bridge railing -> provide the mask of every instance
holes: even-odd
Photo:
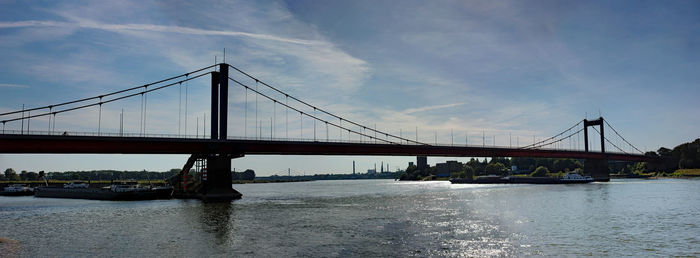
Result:
[[[465,147],[480,148],[503,149],[518,149],[524,146],[508,146],[494,145],[472,144],[454,144],[438,143],[436,144],[431,144],[431,146],[442,147]],[[561,151],[584,152],[584,150],[579,148],[544,147],[539,147],[534,150],[542,150]],[[606,153],[613,154],[629,154],[629,153],[618,151],[612,151],[606,150],[605,154]],[[532,149],[531,147],[527,149]]]
[[[24,131],[18,130],[4,130],[0,135],[37,135],[60,136],[83,136],[106,137],[140,137],[145,138],[149,137],[154,138],[182,138],[205,139],[209,136],[199,135],[170,134],[164,133],[155,134],[153,133],[146,133],[146,134],[135,132],[125,132],[121,133],[117,132],[95,132],[73,131],[39,131],[33,130],[29,131],[25,130]]]
[[[5,130],[0,133],[0,135],[26,135],[49,136],[78,136],[101,137],[157,138],[190,139],[210,139],[209,135],[176,134],[158,133],[152,133],[124,132],[98,132],[70,131],[65,131],[17,130]],[[251,136],[247,137],[239,136],[228,136],[227,140],[276,141],[311,142],[345,143],[368,144],[386,144],[386,142],[380,141],[375,141],[374,139],[352,140],[327,138],[296,138],[292,137],[288,138],[280,137],[261,137]],[[403,142],[402,145],[418,145],[412,142]]]
[[[160,133],[159,134],[149,133],[145,134],[136,132],[100,132],[60,131],[47,131],[33,130],[29,131],[13,130],[4,130],[0,135],[34,135],[41,136],[45,135],[50,136],[77,136],[100,137],[142,138],[160,138],[183,139],[209,139],[209,135],[174,134]],[[337,143],[366,144],[388,144],[381,141],[376,141],[373,139],[353,140],[341,139],[302,138],[258,137],[228,136],[228,140],[270,141],[306,142]],[[446,147],[465,147],[482,148],[505,149],[512,149],[520,147],[508,146],[489,146],[481,144],[451,144],[437,143],[429,146]],[[584,150],[573,148],[537,148],[541,150],[566,151],[582,151]],[[419,145],[412,142],[402,142],[401,145]],[[605,153],[618,154],[627,154],[623,152],[609,151]]]

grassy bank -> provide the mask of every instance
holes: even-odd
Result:
[[[700,169],[677,169],[672,175],[672,176],[679,177],[700,177]]]

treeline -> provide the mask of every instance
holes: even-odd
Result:
[[[47,173],[43,171],[36,172],[23,170],[19,173],[15,172],[13,168],[9,168],[0,176],[0,180],[5,181],[32,181],[45,179],[62,180],[97,180],[101,181],[108,180],[157,180],[167,178],[179,173],[180,169],[172,169],[166,172],[146,171],[128,171],[106,170],[80,171],[50,172]]]
[[[529,174],[533,176],[560,175],[565,172],[584,168],[584,161],[575,159],[545,158],[533,158],[521,157],[509,158],[493,157],[488,162],[486,158],[481,161],[473,158],[462,166],[461,170],[450,173],[452,177],[464,178],[485,175],[497,175],[506,176],[510,174]],[[663,147],[658,150],[645,153],[645,155],[657,158],[654,162],[622,162],[610,161],[609,166],[610,174],[624,174],[628,175],[641,174],[654,174],[658,176],[677,175],[676,171],[691,169],[700,169],[700,138],[693,141],[679,145],[671,149]],[[422,171],[415,166],[409,166],[399,177],[403,180],[417,180],[436,175],[436,167],[430,167]],[[511,171],[511,166],[517,166],[517,171]]]
[[[233,180],[254,180],[256,176],[254,170],[250,169],[248,169],[243,172],[231,172],[232,181]]]
[[[267,177],[263,177],[257,178],[261,180],[280,181],[318,180],[336,180],[359,179],[393,179],[397,178],[397,173],[393,172],[381,172],[383,173],[366,174],[368,173],[356,174],[318,174],[302,176],[286,176],[274,175]]]
[[[488,160],[484,157],[483,161],[473,158],[462,166],[459,171],[454,171],[450,173],[450,177],[455,178],[468,178],[476,176],[493,175],[505,176],[516,173],[521,174],[533,174],[539,167],[538,173],[532,175],[541,176],[545,176],[541,173],[563,173],[583,168],[582,161],[574,159],[546,158],[527,158],[519,157],[513,158],[493,157]],[[435,176],[437,174],[434,166],[422,170],[414,165],[408,167],[403,174],[399,175],[401,180],[422,180],[427,177]],[[517,170],[511,171],[512,166],[516,166]]]
[[[656,152],[647,152],[646,155],[659,158],[657,162],[652,162],[640,164],[635,164],[635,169],[652,172],[671,173],[679,169],[695,169],[700,168],[700,137],[692,142],[685,143],[677,146],[672,149],[662,147]]]
[[[644,155],[657,158],[654,162],[622,162],[610,164],[611,173],[616,173],[629,175],[642,174],[661,176],[683,176],[683,173],[678,174],[677,171],[692,169],[700,169],[700,138],[690,142],[681,144],[671,149],[663,147],[656,151],[646,152]]]

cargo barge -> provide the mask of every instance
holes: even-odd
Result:
[[[476,179],[456,178],[450,179],[450,182],[454,184],[580,184],[594,182],[593,178],[589,176],[584,176],[574,173],[567,173],[564,177],[560,178],[546,177],[510,177],[488,176],[481,176]]]
[[[171,187],[144,187],[135,185],[123,184],[118,185],[113,185],[109,187],[98,188],[76,187],[65,186],[63,187],[40,187],[36,188],[34,193],[35,197],[58,198],[86,199],[95,200],[144,200],[167,199],[171,199],[173,188]]]

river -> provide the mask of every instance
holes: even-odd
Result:
[[[610,182],[579,185],[452,185],[448,182],[396,182],[392,180],[354,180],[234,185],[243,195],[243,199],[228,203],[204,203],[194,200],[169,200],[124,202],[37,198],[31,197],[0,197],[0,256],[57,256],[61,257],[96,256],[240,257],[245,256],[280,257],[293,256],[354,256],[358,257],[399,256],[694,256],[700,255],[700,180],[662,179],[658,180],[614,180]]]

